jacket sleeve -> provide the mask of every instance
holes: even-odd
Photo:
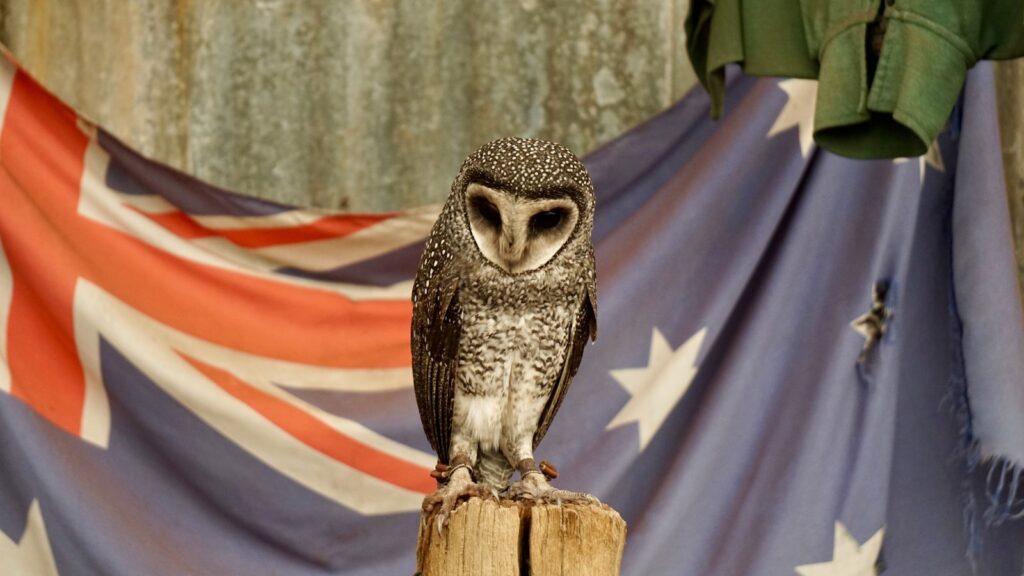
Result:
[[[727,64],[736,63],[742,66],[747,74],[759,76],[780,76],[804,78],[817,77],[816,51],[809,46],[804,28],[805,24],[800,0],[760,0],[756,2],[743,2],[739,0],[692,0],[685,26],[688,55],[697,77],[712,98],[712,117],[719,118],[724,108],[725,84],[725,68]]]

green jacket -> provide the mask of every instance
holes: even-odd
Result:
[[[923,155],[944,125],[957,100],[968,69],[979,59],[1006,59],[1024,55],[1024,0],[773,0],[692,0],[686,24],[688,53],[698,77],[713,99],[712,115],[717,118],[722,113],[725,87],[725,64],[739,62],[748,75],[818,78],[814,136],[820,146],[846,156],[869,158]]]

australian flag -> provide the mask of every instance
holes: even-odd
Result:
[[[816,149],[811,137],[815,83],[732,77],[727,116],[717,124],[708,118],[708,99],[697,92],[586,158],[599,197],[595,230],[602,336],[585,354],[574,385],[538,454],[558,464],[563,488],[590,491],[619,510],[630,525],[623,574],[700,576],[1020,575],[1024,570],[1024,444],[1024,324],[1002,175],[990,69],[975,70],[949,127],[923,158],[870,162],[844,159]],[[9,60],[0,64],[0,574],[6,576],[411,575],[420,502],[433,488],[433,456],[423,435],[411,387],[409,340],[411,279],[438,207],[360,215],[285,206],[217,189],[141,156],[58,101]]]

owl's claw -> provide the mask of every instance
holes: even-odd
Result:
[[[597,498],[587,493],[557,489],[551,486],[547,479],[539,473],[528,473],[517,482],[511,484],[505,492],[505,496],[513,500],[523,500],[546,504],[554,504],[560,506],[564,504],[584,504],[597,505],[601,504]]]
[[[480,484],[454,476],[449,482],[424,499],[422,507],[423,511],[428,514],[436,510],[435,522],[439,534],[447,523],[451,514],[460,502],[475,497],[486,499],[497,499],[498,495],[495,489],[485,484]]]

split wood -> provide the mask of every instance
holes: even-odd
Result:
[[[483,500],[474,498],[460,504],[450,515],[446,526],[438,530],[435,513],[421,513],[417,553],[417,576],[618,576],[625,543],[626,523],[616,511],[604,504],[536,505],[524,502]]]

